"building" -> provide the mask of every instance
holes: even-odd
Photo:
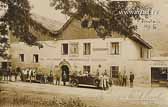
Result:
[[[93,29],[81,28],[80,21],[73,19],[69,19],[63,27],[57,31],[58,34],[54,37],[47,39],[40,38],[39,41],[43,46],[43,49],[36,46],[29,46],[24,43],[17,40],[13,40],[11,44],[11,49],[13,66],[20,66],[23,68],[32,66],[33,67],[37,67],[45,69],[48,74],[50,70],[57,69],[58,72],[62,72],[63,70],[70,74],[74,72],[81,72],[83,73],[87,71],[94,75],[98,72],[102,73],[106,70],[110,77],[114,79],[119,77],[119,73],[126,72],[129,77],[129,73],[132,72],[135,74],[135,82],[137,85],[142,84],[150,85],[152,83],[152,79],[151,74],[152,76],[151,70],[154,64],[154,60],[152,60],[150,56],[151,52],[152,46],[150,45],[140,37],[137,33],[130,37],[113,32],[110,37],[108,37],[105,39],[99,38],[96,33]]]

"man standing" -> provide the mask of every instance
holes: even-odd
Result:
[[[130,74],[130,88],[134,88],[133,87],[134,75],[131,71]]]
[[[8,70],[9,81],[12,81],[12,74],[13,70],[12,72],[12,66],[10,64]]]
[[[14,75],[15,81],[17,81],[17,74],[18,76],[16,69],[14,69],[12,70]]]
[[[25,78],[25,82],[28,78],[29,80],[30,74],[29,76],[30,70],[29,68],[26,69],[27,77]]]
[[[55,83],[56,85],[60,85],[60,81],[61,75],[59,70],[58,70],[56,71],[55,72],[55,77],[54,75],[55,79]]]
[[[30,78],[29,76],[30,82],[31,84],[32,82],[33,75],[33,71],[32,67],[29,71],[29,74]]]
[[[123,77],[122,83],[123,81],[122,86],[126,86],[127,84],[127,78],[126,71],[124,71],[124,73],[122,77]]]

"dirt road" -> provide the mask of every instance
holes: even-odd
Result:
[[[101,107],[136,107],[167,107],[168,105],[168,89],[164,88],[148,88],[136,87],[132,88],[126,87],[120,87],[114,86],[108,90],[106,91],[96,89],[92,88],[80,87],[58,86],[57,86],[46,84],[29,83],[17,82],[10,82],[6,83],[1,83],[0,86],[6,94],[19,94],[31,96],[39,96],[44,97],[49,99],[54,97],[55,96],[59,98],[63,98],[67,99],[72,98],[78,98],[88,105],[96,106]]]

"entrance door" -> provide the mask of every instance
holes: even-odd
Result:
[[[0,68],[4,69],[7,69],[8,65],[8,63],[6,62],[2,62],[2,67]]]
[[[62,71],[62,81],[69,81],[69,69],[67,65],[64,65],[61,67]]]
[[[162,83],[166,83],[167,79],[168,79],[167,76],[168,68],[166,67],[152,67],[151,70],[151,82],[154,83],[160,83],[158,84]]]

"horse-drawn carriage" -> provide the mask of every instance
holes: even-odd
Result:
[[[53,76],[47,76],[43,74],[36,74],[36,78],[35,82],[42,83],[53,83],[54,79],[53,80]]]
[[[21,80],[27,82],[43,83],[49,83],[53,82],[53,77],[52,76],[48,76],[40,72],[38,72],[36,68],[29,68],[25,69],[22,69],[21,72]]]
[[[0,74],[1,80],[3,78],[5,80],[9,80],[12,74],[11,69],[11,62],[7,61],[5,61],[1,62],[0,66],[1,64],[0,69]],[[14,75],[14,74],[13,73],[13,75]]]

